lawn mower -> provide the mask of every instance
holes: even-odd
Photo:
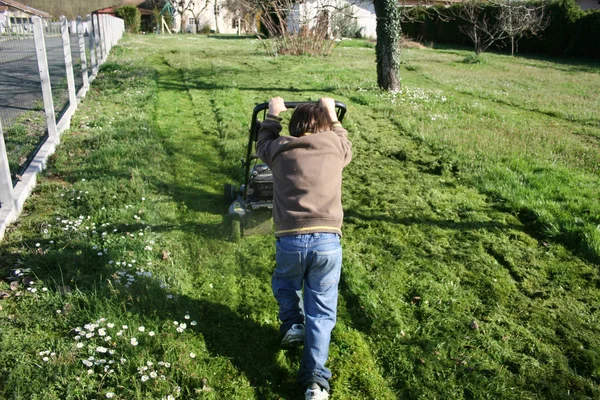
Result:
[[[226,203],[230,204],[228,211],[228,224],[230,224],[230,233],[232,241],[238,241],[242,235],[263,234],[272,230],[273,184],[272,172],[266,164],[262,163],[256,154],[256,144],[261,124],[259,116],[262,112],[262,120],[265,119],[268,109],[268,103],[262,103],[255,106],[252,116],[245,159],[240,160],[245,171],[243,184],[239,186],[228,183],[224,184],[224,195]],[[346,112],[346,104],[335,101],[337,118],[341,122]],[[302,104],[310,104],[315,102],[285,102],[286,109],[292,109]]]

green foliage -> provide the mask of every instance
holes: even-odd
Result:
[[[464,58],[463,62],[467,64],[478,64],[484,62],[485,62],[484,56],[481,54],[471,53]]]
[[[598,15],[599,11],[583,12],[574,0],[557,0],[548,3],[546,12],[550,19],[550,23],[544,31],[535,36],[523,38],[519,43],[519,52],[526,53],[539,53],[554,56],[582,57],[599,60],[600,55],[596,38],[600,36],[600,24],[598,24]],[[452,44],[464,46],[472,45],[467,36],[460,31],[460,26],[465,23],[457,17],[463,5],[455,2],[451,7],[437,6],[430,8],[416,8],[410,11],[411,20],[402,24],[404,34],[414,39],[426,42],[433,42],[437,44]],[[493,3],[484,5],[486,15],[491,16],[495,15]],[[504,43],[500,43],[496,46],[497,50],[504,48]],[[538,1],[531,5],[541,5]]]
[[[230,241],[223,184],[244,182],[239,160],[245,153],[252,107],[278,94],[291,101],[331,96],[349,106],[344,122],[353,143],[354,159],[344,172],[344,262],[339,292],[338,323],[333,332],[328,365],[333,372],[331,399],[600,399],[600,278],[599,129],[600,74],[597,66],[486,54],[484,63],[464,63],[470,52],[458,50],[403,49],[402,91],[390,93],[377,90],[373,44],[363,40],[343,41],[328,58],[265,57],[257,40],[196,36],[126,35],[95,79],[19,219],[0,245],[0,399],[110,398],[135,399],[190,398],[225,399],[301,399],[295,380],[300,352],[279,350],[277,308],[269,287],[274,261],[274,240],[270,235],[242,237],[237,244]]]
[[[600,52],[600,40],[597,39],[600,37],[600,10],[595,10],[586,13],[576,21],[573,35],[571,41],[571,46],[569,54],[577,57],[594,58],[598,59]]]
[[[356,18],[343,12],[339,13],[334,13],[332,23],[332,27],[333,33],[336,37],[341,38],[360,38],[363,36],[362,29],[358,24],[358,22]]]
[[[575,43],[573,35],[579,23],[580,19],[584,14],[575,0],[560,0],[549,3],[548,10],[550,17],[550,24],[540,37],[544,40],[536,40],[530,39],[525,41],[520,45],[524,52],[536,46],[544,48],[544,53],[555,56],[566,56],[575,55],[573,51],[577,52],[577,49],[585,43]],[[597,34],[600,34],[600,27],[596,27],[599,29]]]
[[[123,19],[125,23],[126,30],[131,33],[139,33],[141,25],[141,16],[140,12],[136,6],[132,5],[127,5],[118,8],[114,11],[116,16]]]
[[[210,24],[206,23],[199,28],[198,33],[201,34],[206,34],[206,35],[211,33],[211,28]]]

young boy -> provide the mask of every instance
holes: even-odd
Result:
[[[277,265],[272,278],[272,289],[279,306],[279,317],[281,321],[282,347],[304,343],[298,379],[307,399],[328,399],[330,372],[325,366],[328,356],[331,332],[335,325],[338,290],[342,260],[342,250],[340,242],[343,213],[341,198],[342,170],[352,159],[352,146],[345,130],[337,119],[334,100],[330,98],[321,98],[318,103],[301,105],[295,108],[289,124],[289,136],[280,136],[281,128],[279,113],[286,111],[283,99],[276,96],[269,101],[268,117],[262,122],[258,137],[257,150],[258,156],[272,169],[274,189],[273,213],[275,228]]]

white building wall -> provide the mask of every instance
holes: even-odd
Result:
[[[357,20],[358,24],[361,29],[362,37],[367,38],[376,38],[376,20],[374,6],[372,2],[368,2],[364,1],[366,2],[361,2],[352,6],[354,16],[358,19]]]
[[[301,26],[307,26],[311,28],[315,26],[320,11],[326,10],[330,13],[330,17],[339,13],[344,13],[355,18],[360,29],[362,37],[371,38],[376,38],[376,21],[374,7],[371,1],[325,0],[306,0],[300,4],[296,3],[293,7],[287,22],[289,31],[292,32],[298,32]]]
[[[217,19],[215,19],[215,11],[214,2],[209,2],[208,7],[201,12],[199,17],[197,26],[187,23],[184,25],[187,32],[193,33],[197,30],[201,30],[203,26],[208,25],[213,32],[217,32],[217,23],[219,33],[232,34],[237,32],[237,28],[233,27],[233,22],[234,16],[221,6],[221,8]],[[178,32],[180,30],[181,22],[181,16],[177,14],[174,18],[175,31]],[[194,13],[188,11],[184,13],[183,17],[187,22],[194,17]],[[202,9],[205,3],[196,4],[196,12]]]

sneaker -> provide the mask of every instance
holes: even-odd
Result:
[[[305,391],[305,400],[325,400],[329,398],[329,394],[328,393],[325,389],[320,387],[318,384],[314,382],[309,384],[309,385]]]
[[[304,340],[304,324],[293,324],[289,330],[285,334],[281,342],[281,347],[293,347],[302,344]]]

